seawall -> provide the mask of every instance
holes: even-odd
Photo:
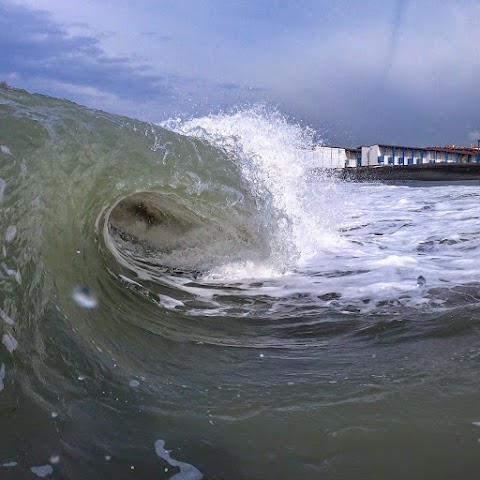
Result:
[[[355,181],[420,181],[451,182],[480,181],[480,163],[428,163],[430,164],[406,165],[370,166],[350,168],[345,168],[341,170],[341,177],[346,180]]]

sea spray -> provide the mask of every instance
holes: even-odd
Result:
[[[268,266],[263,266],[258,270],[270,276],[273,269],[280,273],[296,267],[298,263],[314,255],[321,249],[338,243],[342,240],[333,227],[334,215],[340,210],[334,204],[339,201],[339,197],[332,199],[333,186],[337,183],[331,175],[316,175],[316,181],[312,181],[314,174],[310,164],[305,159],[304,151],[314,148],[314,131],[291,123],[276,110],[257,105],[228,114],[211,115],[186,121],[170,120],[162,125],[184,135],[200,138],[224,150],[236,160],[244,181],[255,197],[258,209],[263,212],[263,218],[270,235],[271,254]],[[245,263],[245,275],[251,275],[251,263]],[[241,268],[237,263],[236,268],[226,267],[231,274]],[[218,271],[212,275],[219,276]]]

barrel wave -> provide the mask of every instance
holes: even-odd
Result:
[[[189,479],[344,478],[410,478],[468,476],[478,468],[478,390],[479,266],[473,260],[480,253],[478,190],[470,185],[417,186],[343,182],[330,172],[313,170],[304,157],[314,144],[315,132],[287,120],[276,110],[259,104],[223,114],[150,124],[89,109],[70,102],[29,93],[0,84],[0,199],[1,215],[0,308],[2,343],[0,350],[0,416],[5,434],[0,441],[0,478],[19,479],[50,475],[54,478]]]

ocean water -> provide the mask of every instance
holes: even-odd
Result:
[[[281,114],[262,105],[185,121],[174,119],[155,125],[84,108],[64,100],[29,94],[2,84],[0,88],[0,336],[0,478],[119,479],[418,479],[477,478],[480,465],[480,213],[478,185],[416,183],[412,185],[345,182],[302,164],[300,150],[312,146],[314,132],[287,121]]]

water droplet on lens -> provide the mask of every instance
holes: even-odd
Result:
[[[419,276],[417,279],[417,287],[421,287],[425,286],[426,282],[425,278],[423,276]]]
[[[95,308],[98,304],[97,300],[90,288],[86,286],[79,286],[74,288],[72,293],[72,297],[77,304],[82,307],[87,309],[91,309]]]

